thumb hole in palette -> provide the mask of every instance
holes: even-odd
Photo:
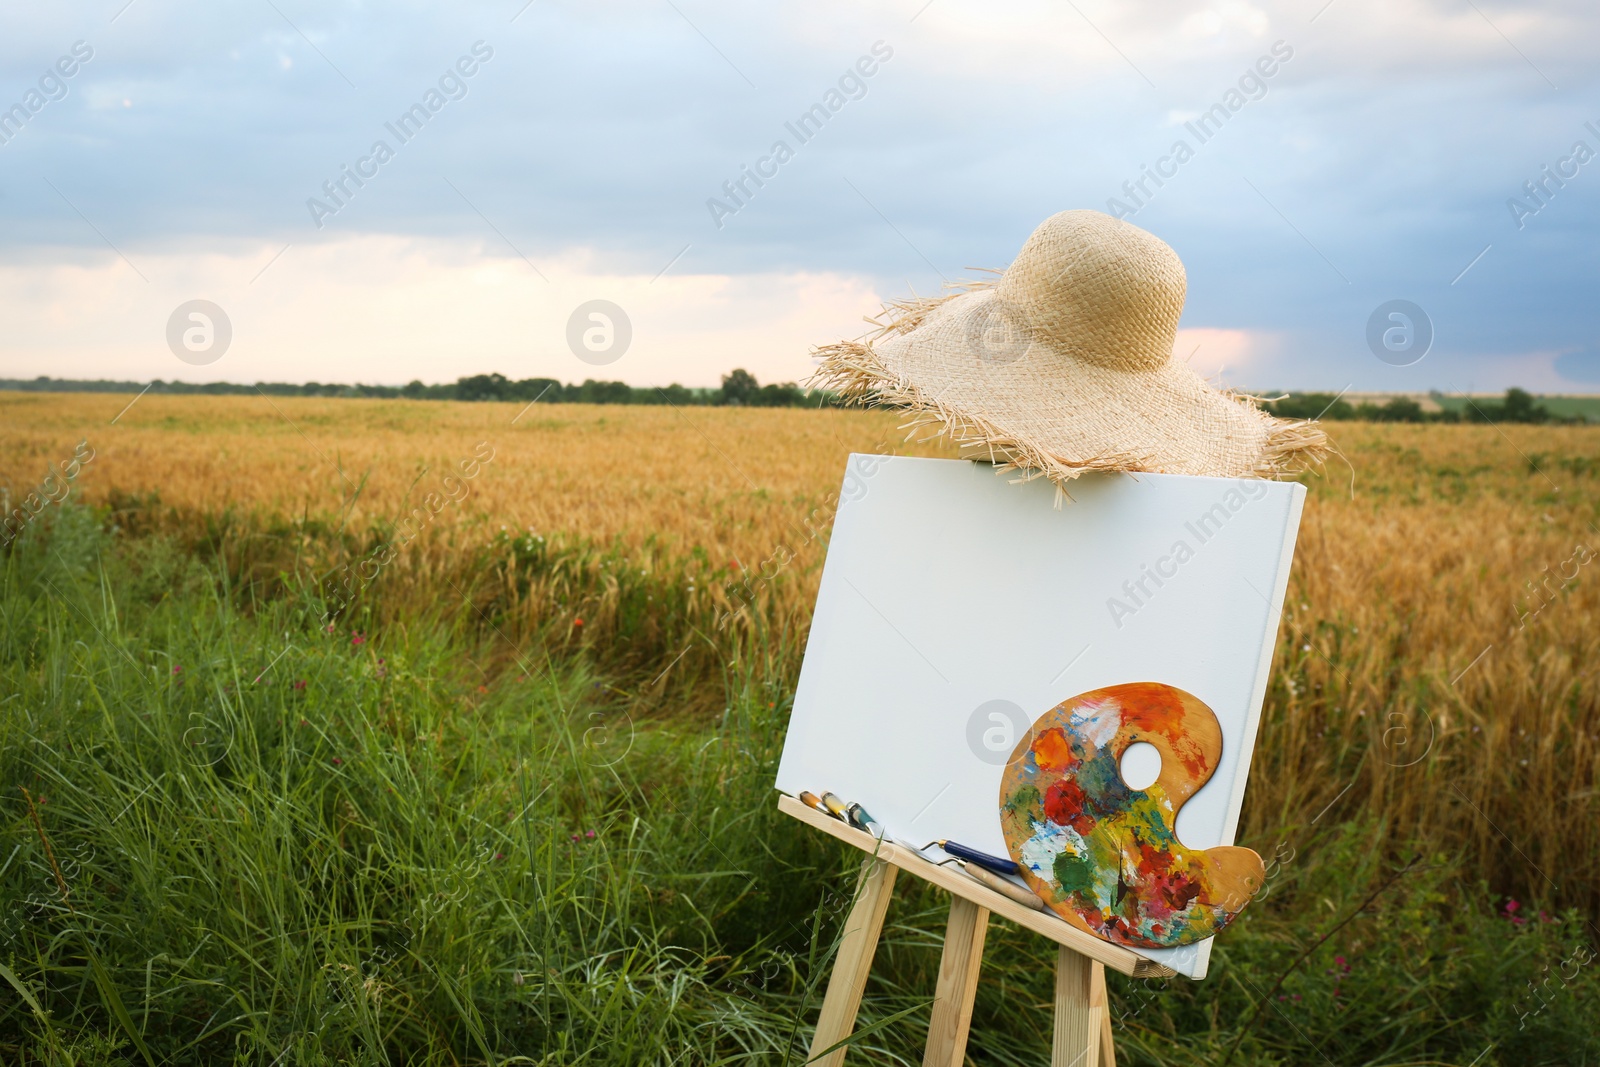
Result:
[[[1130,744],[1125,750],[1119,765],[1120,774],[1126,785],[1132,790],[1141,791],[1146,789],[1157,781],[1161,772],[1162,760],[1159,750],[1152,744],[1140,741]]]

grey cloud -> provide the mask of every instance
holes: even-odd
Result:
[[[102,248],[101,237],[45,183],[47,178],[118,247],[209,250],[241,240],[310,241],[368,232],[475,237],[504,252],[501,233],[535,261],[573,247],[594,247],[611,269],[653,273],[689,243],[677,270],[732,272],[803,269],[871,274],[890,292],[930,291],[970,266],[1003,266],[1035,224],[1056,209],[1104,205],[1175,136],[1168,113],[1208,107],[1275,38],[1292,41],[1297,58],[1135,217],[1183,254],[1192,284],[1185,324],[1282,333],[1290,350],[1257,385],[1444,385],[1451,376],[1516,375],[1501,364],[1521,352],[1593,352],[1596,328],[1589,282],[1600,204],[1600,162],[1586,168],[1519,231],[1504,202],[1600,118],[1588,48],[1600,15],[1577,1],[1482,9],[1516,44],[1512,48],[1464,3],[1411,7],[1370,24],[1351,0],[1339,0],[1312,25],[1303,4],[1263,4],[1270,26],[1261,38],[1231,26],[1212,40],[1186,40],[1174,29],[1197,9],[1177,2],[1114,15],[1099,25],[1158,86],[1153,89],[1076,16],[1049,20],[1063,55],[1101,57],[1060,71],[1039,69],[1053,42],[981,6],[947,0],[911,24],[916,5],[826,9],[830,30],[797,40],[781,12],[698,0],[671,5],[545,3],[511,3],[386,7],[277,0],[271,3],[211,7],[142,0],[111,22],[119,3],[18,12],[0,44],[0,107],[8,106],[76,39],[92,43],[96,59],[0,153],[0,256]],[[739,215],[714,228],[704,203],[881,38],[896,57]],[[496,57],[319,232],[306,205],[481,38]],[[1437,319],[1437,351],[1415,368],[1387,368],[1365,351],[1361,331],[1370,308],[1392,296],[1416,300]],[[1579,382],[1593,356],[1562,357],[1555,367]],[[1451,281],[1486,245],[1493,248],[1454,286]]]

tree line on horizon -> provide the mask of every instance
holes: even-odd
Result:
[[[742,367],[722,376],[719,388],[687,387],[676,383],[663,387],[636,387],[624,382],[589,379],[576,384],[543,377],[513,380],[497,372],[459,377],[454,383],[426,384],[416,379],[404,386],[317,383],[202,383],[56,379],[44,376],[29,380],[0,379],[0,391],[65,392],[160,393],[175,395],[242,395],[297,396],[434,400],[694,406],[795,407],[838,407],[837,396],[822,390],[808,391],[793,382],[763,385]],[[1379,405],[1366,400],[1354,405],[1336,394],[1321,392],[1288,393],[1277,399],[1262,402],[1263,409],[1276,417],[1335,421],[1473,423],[1584,423],[1584,415],[1555,415],[1527,391],[1512,386],[1499,402],[1470,400],[1461,407],[1429,411],[1410,396],[1396,396]]]
[[[1333,421],[1476,423],[1517,423],[1586,422],[1582,415],[1566,417],[1554,415],[1531,394],[1521,388],[1511,387],[1500,402],[1468,400],[1460,410],[1442,407],[1437,411],[1426,411],[1417,400],[1406,396],[1394,396],[1382,405],[1367,401],[1354,405],[1333,393],[1307,393],[1289,394],[1281,399],[1264,402],[1262,407],[1274,416],[1296,419],[1321,419]]]
[[[794,382],[762,385],[752,374],[741,368],[722,376],[719,388],[687,387],[676,383],[663,387],[636,387],[624,382],[589,379],[576,384],[543,377],[513,380],[498,372],[460,377],[453,383],[426,384],[416,379],[404,386],[320,383],[202,383],[56,379],[44,376],[29,380],[0,380],[0,390],[59,392],[149,392],[176,395],[220,395],[265,394],[271,396],[295,396],[435,400],[705,406],[786,407],[825,406],[834,402],[831,395],[817,391],[809,393]]]

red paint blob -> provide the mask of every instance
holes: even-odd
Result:
[[[1043,804],[1047,817],[1060,826],[1070,827],[1081,834],[1088,834],[1095,826],[1095,819],[1087,810],[1087,797],[1077,780],[1072,778],[1061,778],[1051,784],[1045,794]]]

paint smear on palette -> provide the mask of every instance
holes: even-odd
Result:
[[[1264,881],[1264,866],[1255,851],[1233,845],[1193,851],[1180,844],[1175,831],[1178,811],[1212,776],[1222,753],[1221,727],[1213,711],[1193,695],[1164,684],[1145,682],[1112,686],[1072,697],[1043,715],[1014,751],[1003,778],[1000,799],[1002,827],[1009,850],[1029,884],[1055,913],[1074,925],[1110,942],[1136,947],[1161,948],[1189,945],[1214,935],[1234,919]],[[1148,742],[1159,751],[1163,765],[1158,780],[1145,790],[1130,790],[1119,773],[1122,754],[1133,742]]]

